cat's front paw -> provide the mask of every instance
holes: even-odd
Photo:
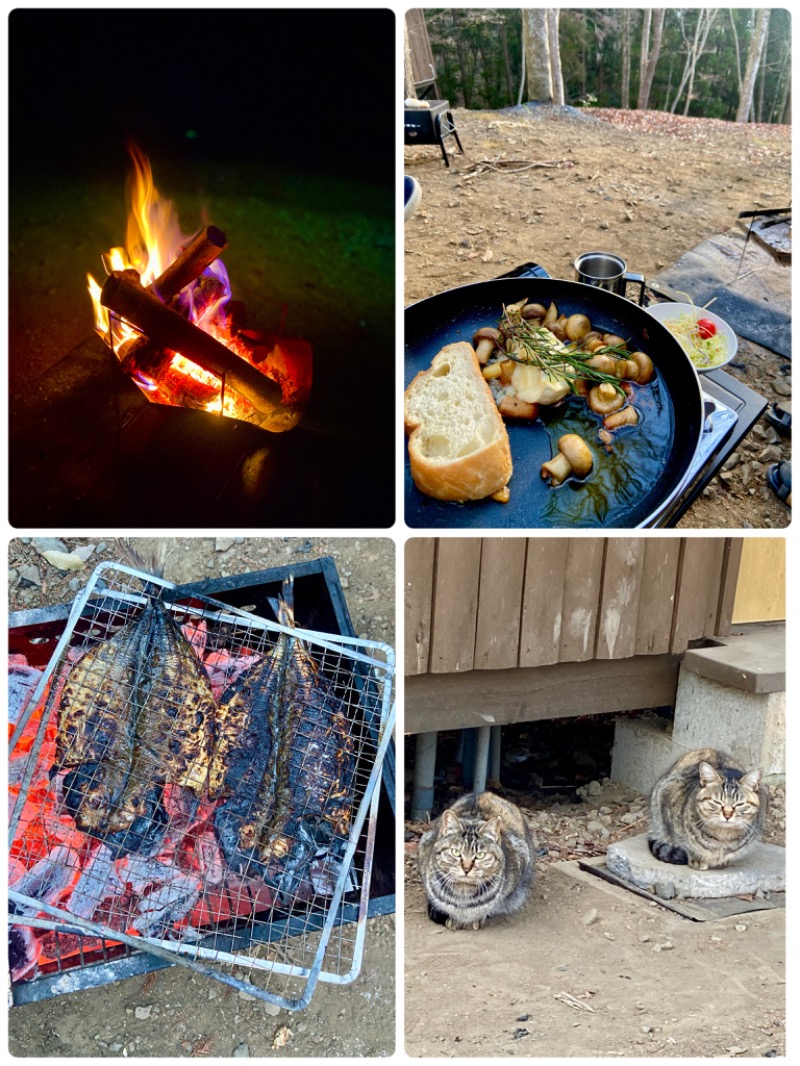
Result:
[[[690,859],[688,863],[689,867],[696,870],[703,871],[707,870],[710,868],[708,864],[696,859]]]

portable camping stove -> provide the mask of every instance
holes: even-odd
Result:
[[[317,981],[346,984],[358,975],[363,953],[382,766],[392,742],[394,653],[386,644],[286,626],[118,564],[101,564],[76,602],[44,671],[13,660],[16,720],[10,747],[10,932],[13,986],[48,973],[58,973],[58,991],[70,991],[103,981],[83,980],[88,969],[102,970],[117,956],[141,953],[181,965],[285,1008],[296,1011],[308,1005]],[[334,712],[329,742],[347,751],[347,772],[338,783],[339,814],[316,835],[297,827],[319,825],[320,807],[296,810],[283,840],[286,870],[294,856],[292,877],[276,876],[265,863],[231,862],[214,828],[218,812],[230,799],[209,800],[209,791],[158,780],[139,782],[145,793],[156,790],[161,817],[138,845],[119,848],[102,831],[78,827],[77,812],[69,813],[59,716],[75,697],[75,667],[87,652],[99,649],[141,616],[157,598],[183,633],[186,653],[207,677],[216,707],[247,670],[275,655],[275,648],[301,649]],[[115,707],[137,699],[124,677],[118,684]],[[107,691],[94,694],[95,715]],[[247,970],[252,980],[242,981],[233,971]],[[307,802],[317,787],[308,777]],[[166,734],[164,745],[175,744],[176,737]]]

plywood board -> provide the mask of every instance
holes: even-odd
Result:
[[[737,624],[749,622],[778,621],[786,619],[786,567],[784,538],[745,538],[742,547],[742,555],[731,620]]]

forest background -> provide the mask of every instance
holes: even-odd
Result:
[[[458,107],[495,109],[530,102],[592,107],[650,110],[733,121],[789,124],[791,120],[791,13],[786,9],[709,7],[654,9],[481,9],[475,8],[425,9],[412,13],[426,22],[435,61],[435,84],[438,95]],[[425,95],[428,88],[406,80],[407,95]]]

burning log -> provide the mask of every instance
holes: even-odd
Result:
[[[102,305],[127,320],[144,333],[155,346],[179,353],[202,368],[223,379],[224,384],[252,404],[267,420],[281,405],[281,387],[257,369],[166,305],[140,284],[139,278],[135,271],[113,271],[106,280],[101,293]]]
[[[146,289],[168,304],[187,286],[202,276],[204,270],[222,253],[228,241],[225,236],[216,226],[209,226],[199,232],[183,249],[174,261]],[[153,345],[147,337],[138,336],[126,342],[120,347],[119,354],[123,370],[132,376],[157,377],[170,358],[160,349]]]
[[[187,285],[201,276],[204,270],[221,254],[227,243],[225,235],[215,226],[209,226],[199,232],[155,281],[148,286],[148,290],[158,296],[166,304]]]

